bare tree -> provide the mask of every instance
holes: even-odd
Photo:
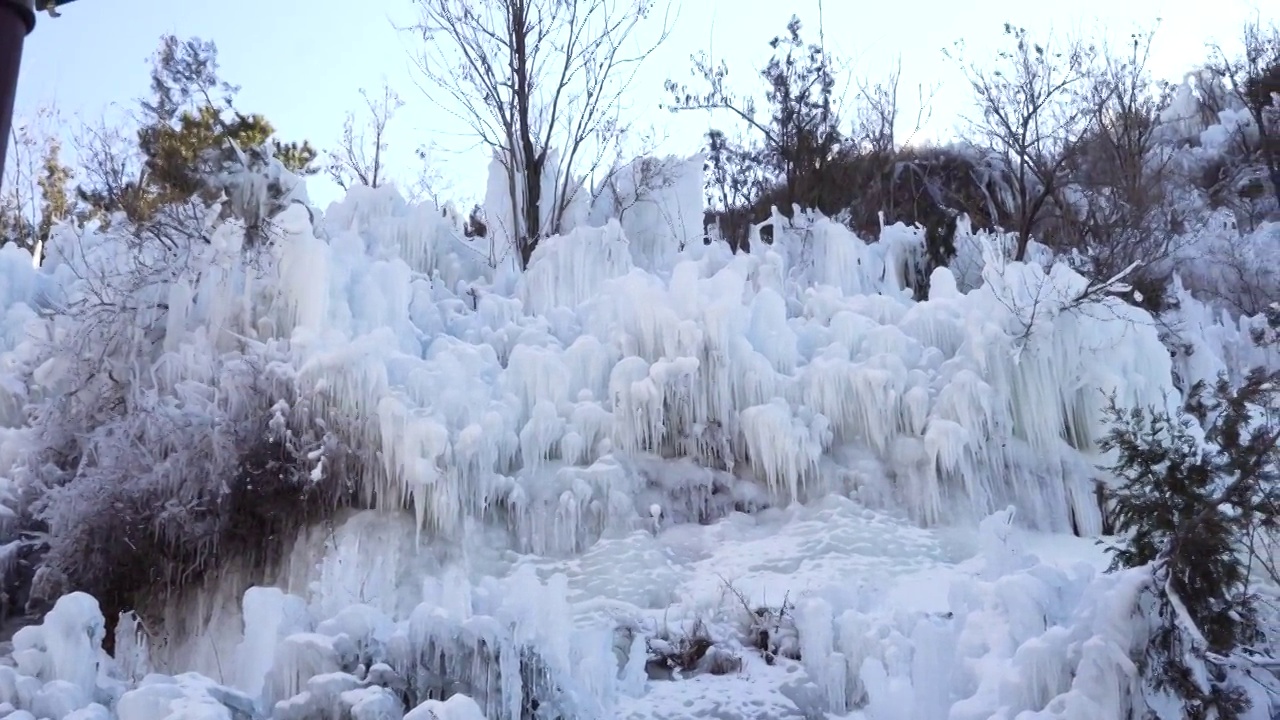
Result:
[[[331,156],[330,163],[326,169],[331,178],[345,190],[356,184],[376,188],[386,181],[385,162],[388,148],[386,135],[389,122],[396,112],[404,103],[396,92],[384,81],[381,93],[375,97],[365,89],[361,89],[360,93],[365,102],[368,114],[362,127],[358,127],[355,113],[349,112],[346,117],[343,133],[338,149]]]
[[[415,152],[416,157],[420,160],[419,174],[411,189],[411,193],[414,198],[420,200],[424,199],[429,201],[439,208],[443,206],[447,195],[453,190],[453,186],[449,179],[440,166],[437,156],[437,147],[432,143],[419,147]]]
[[[605,171],[593,191],[593,202],[603,202],[608,209],[609,216],[621,221],[630,209],[639,204],[651,202],[654,193],[670,187],[678,180],[678,163],[672,158],[660,158],[657,153],[660,145],[669,139],[665,134],[660,138],[653,129],[641,132],[627,130],[620,134],[609,169]]]
[[[146,205],[145,187],[147,180],[142,157],[130,132],[103,117],[91,122],[82,122],[72,140],[77,155],[81,181],[76,191],[80,201],[79,213],[83,222],[94,218],[108,224],[113,213],[123,213],[132,219],[143,215],[141,207]]]
[[[620,221],[624,219],[628,211],[638,205],[654,202],[651,196],[653,190],[670,186],[675,180],[673,163],[653,156],[644,156],[636,159],[626,170],[625,175],[619,170],[609,173],[602,186],[607,189],[613,204],[613,215]]]
[[[1104,48],[1081,101],[1089,114],[1089,126],[1079,141],[1064,154],[1065,169],[1069,179],[1061,182],[1053,198],[1056,214],[1046,220],[1042,233],[1057,250],[1076,251],[1089,278],[1110,277],[1137,263],[1128,281],[1146,297],[1142,304],[1154,310],[1171,269],[1169,262],[1185,229],[1185,221],[1170,191],[1174,183],[1183,181],[1172,164],[1174,154],[1162,141],[1160,114],[1165,99],[1147,69],[1154,33],[1134,33],[1124,49]]]
[[[31,249],[37,245],[39,214],[39,191],[37,183],[40,163],[40,148],[35,135],[25,123],[15,123],[11,131],[10,150],[6,157],[3,181],[3,193],[0,197],[0,245],[15,243],[21,247]]]
[[[519,250],[521,266],[526,268],[540,238],[561,231],[566,212],[576,198],[580,179],[598,170],[618,132],[620,103],[640,66],[669,34],[668,15],[652,42],[638,43],[637,30],[655,11],[656,0],[417,0],[421,19],[411,29],[424,40],[417,66],[436,92],[426,91],[444,110],[464,122],[503,163],[513,226],[510,235]],[[553,197],[543,198],[544,179],[553,181]]]
[[[774,37],[769,43],[774,56],[758,74],[766,88],[764,107],[759,107],[754,96],[734,93],[727,83],[729,69],[724,61],[714,62],[706,52],[692,55],[692,74],[702,86],[693,88],[670,79],[665,84],[671,100],[664,106],[672,112],[693,111],[723,111],[741,121],[758,135],[759,147],[736,148],[744,161],[764,171],[764,182],[752,183],[766,188],[780,181],[783,191],[781,206],[788,212],[793,203],[812,207],[814,197],[829,182],[823,171],[837,154],[844,140],[840,128],[839,102],[835,88],[835,65],[821,44],[806,43],[801,37],[802,23],[794,14],[786,26],[786,33]],[[709,132],[712,157],[720,154],[715,145],[727,141],[722,131]]]
[[[1014,48],[998,52],[996,66],[989,69],[972,61],[960,63],[973,90],[980,116],[968,119],[982,146],[990,147],[1003,158],[1012,176],[1012,210],[1018,224],[1014,260],[1025,260],[1026,249],[1036,225],[1065,178],[1070,155],[1093,126],[1095,118],[1089,103],[1082,100],[1095,58],[1094,48],[1079,41],[1069,41],[1062,47],[1033,41],[1025,30],[1006,24],[1004,29]]]
[[[857,83],[858,91],[852,113],[852,132],[850,138],[863,153],[885,156],[893,155],[901,144],[897,136],[897,125],[901,115],[899,100],[901,80],[901,57],[895,60],[892,68],[883,80],[873,83],[861,78]],[[917,88],[918,105],[912,132],[905,142],[909,141],[930,119],[932,112],[932,99],[936,91],[936,86],[927,88],[920,84]]]

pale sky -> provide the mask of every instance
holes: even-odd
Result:
[[[42,14],[36,31],[28,39],[17,103],[19,117],[44,104],[55,104],[65,116],[99,116],[114,103],[129,105],[148,91],[148,58],[164,33],[216,41],[224,79],[242,87],[238,107],[267,115],[285,139],[307,139],[322,149],[336,144],[346,111],[360,107],[359,88],[377,89],[386,77],[407,102],[391,128],[393,174],[411,182],[419,164],[411,151],[432,141],[446,150],[439,158],[462,198],[482,194],[486,158],[455,123],[425,99],[409,56],[415,39],[394,29],[417,17],[414,0],[221,0],[217,2],[146,0],[77,0],[57,20]],[[1175,80],[1205,56],[1206,43],[1217,41],[1234,48],[1244,20],[1258,16],[1260,3],[1250,0],[1218,0],[1212,4],[1182,0],[1077,0],[1068,3],[1010,0],[855,2],[851,0],[675,0],[679,14],[672,36],[643,69],[628,98],[634,123],[655,128],[670,139],[664,150],[681,154],[697,150],[709,121],[704,114],[684,114],[677,120],[656,106],[664,100],[663,80],[689,78],[689,55],[702,49],[728,61],[737,88],[755,90],[755,72],[769,58],[768,39],[782,32],[791,14],[800,15],[807,39],[817,41],[820,11],[827,49],[858,75],[879,78],[897,55],[902,58],[904,104],[909,108],[919,83],[937,85],[930,136],[947,137],[970,97],[954,62],[940,51],[963,39],[971,55],[991,55],[1006,21],[1033,31],[1071,31],[1123,41],[1132,31],[1151,27],[1161,18],[1152,65],[1156,75]],[[311,197],[323,206],[338,195],[338,188],[329,181],[311,180]]]

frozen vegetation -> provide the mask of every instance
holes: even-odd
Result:
[[[1123,720],[1153,703],[1136,664],[1149,631],[1138,605],[1151,571],[1103,572],[1100,441],[1108,396],[1122,406],[1176,410],[1189,384],[1276,361],[1251,333],[1264,319],[1226,314],[1177,286],[1174,306],[1158,318],[1117,297],[1124,278],[1086,278],[1039,249],[1025,263],[1008,260],[1011,238],[958,227],[954,262],[931,272],[929,299],[916,302],[908,285],[921,262],[923,231],[892,224],[869,243],[820,215],[772,219],[772,241],[743,254],[702,238],[702,158],[669,162],[675,182],[636,201],[626,183],[573,212],[574,228],[539,244],[525,273],[489,260],[488,241],[463,238],[454,212],[406,203],[394,190],[357,188],[324,212],[308,206],[302,185],[274,162],[222,177],[231,219],[216,206],[176,244],[143,243],[119,226],[60,231],[38,270],[24,250],[0,247],[0,493],[5,503],[5,567],[14,569],[34,534],[46,545],[24,603],[49,608],[39,623],[18,629],[0,673],[0,715],[30,720],[589,719]],[[1271,685],[1241,669],[1238,682],[1255,700],[1251,718],[1271,718]],[[1276,226],[1263,224],[1254,234],[1260,257],[1274,257]],[[1212,246],[1220,228],[1207,221],[1187,245]],[[141,587],[155,589],[149,604],[130,603]]]

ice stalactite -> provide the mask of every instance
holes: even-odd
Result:
[[[328,305],[331,299],[329,271],[330,257],[326,244],[314,235],[304,235],[285,245],[280,263],[280,285],[289,289],[285,296],[289,302],[286,318],[289,324],[287,328],[280,328],[282,332],[296,328],[305,328],[314,332],[321,331],[331,314]]]
[[[758,474],[766,483],[771,491],[787,498],[799,499],[804,485],[815,481],[827,422],[821,415],[814,416],[808,423],[800,417],[795,416],[787,403],[779,399],[771,403],[747,408],[740,415],[747,455]]]
[[[451,535],[461,523],[459,498],[453,495],[455,488],[444,482],[442,459],[448,448],[448,430],[432,418],[412,411],[401,399],[389,395],[383,397],[377,408],[380,444],[383,449],[384,472],[389,481],[376,489],[383,507],[413,507],[419,528],[425,526]]]
[[[899,290],[906,285],[897,280],[886,287],[876,280],[885,274],[885,264],[883,259],[876,256],[876,249],[864,242],[859,242],[842,226],[829,220],[820,219],[807,229],[807,243],[812,246],[812,271],[806,279],[816,285],[827,285],[837,289],[845,296],[876,293],[886,289]]]

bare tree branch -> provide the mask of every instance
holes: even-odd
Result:
[[[1080,41],[1067,41],[1063,46],[1034,42],[1025,30],[1006,24],[1004,29],[1014,48],[998,52],[996,69],[988,69],[985,63],[960,62],[975,96],[979,117],[967,119],[981,142],[1002,156],[1013,176],[1013,189],[1018,238],[1015,259],[1022,261],[1035,226],[1066,175],[1065,171],[1074,148],[1094,124],[1088,103],[1079,102],[1094,64],[1095,48]]]
[[[420,21],[410,29],[424,40],[417,62],[429,98],[448,114],[465,123],[504,166],[510,214],[514,224],[509,239],[518,246],[522,268],[526,267],[540,238],[562,231],[566,213],[576,198],[578,182],[597,171],[620,127],[620,103],[641,65],[669,35],[672,19],[668,6],[653,42],[638,44],[638,28],[656,12],[654,0],[418,0]],[[553,181],[551,198],[542,198],[545,179]]]
[[[364,88],[360,92],[365,103],[368,114],[363,127],[358,128],[355,114],[349,112],[345,120],[343,134],[338,148],[331,156],[331,161],[326,169],[331,178],[345,190],[356,184],[376,188],[385,182],[385,158],[388,148],[386,137],[387,127],[395,112],[405,104],[396,92],[385,81],[381,93],[374,97]]]

